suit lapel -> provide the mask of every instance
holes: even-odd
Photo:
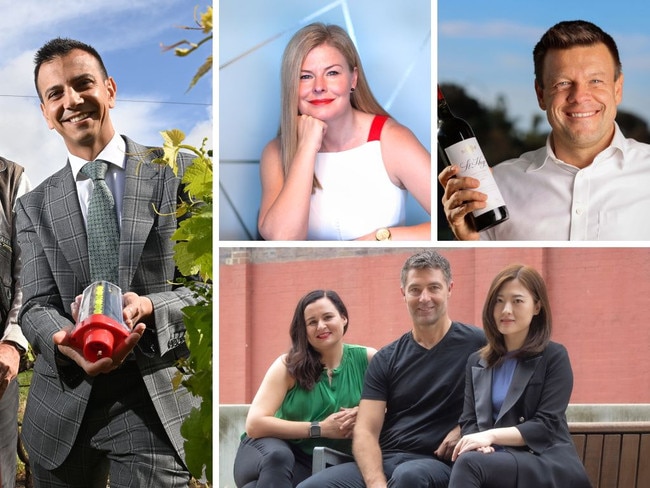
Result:
[[[495,424],[499,422],[503,415],[511,409],[519,399],[523,393],[538,365],[541,360],[541,356],[536,357],[520,361],[517,365],[511,383],[496,421]]]
[[[483,359],[480,359],[478,366],[473,366],[472,371],[475,405],[475,409],[478,428],[482,431],[492,427],[492,400],[491,396],[492,386],[492,370],[487,368]]]
[[[162,167],[149,162],[148,149],[127,139],[127,156],[125,166],[125,183],[122,213],[122,225],[120,243],[120,286],[124,289],[129,289],[138,266],[144,247],[155,221],[155,211],[161,208],[160,176]]]
[[[76,276],[81,283],[90,283],[90,274],[88,257],[86,228],[79,203],[77,191],[70,164],[68,162],[59,173],[57,178],[52,178],[51,184],[48,188],[50,195],[46,201],[51,202],[62,202],[62,204],[50,204],[44,211],[48,213],[52,227],[52,231],[56,236],[56,243],[76,242],[76,245],[61,245],[61,251]]]

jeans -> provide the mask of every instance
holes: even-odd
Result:
[[[293,488],[301,481],[311,475],[311,457],[285,440],[270,437],[253,439],[246,436],[241,442],[236,455],[234,465],[234,479],[238,488]]]
[[[447,488],[451,469],[449,465],[431,456],[399,452],[401,453],[388,453],[383,455],[383,464],[384,472],[388,480],[388,487],[393,488]],[[318,473],[299,484],[297,488],[365,488],[365,483],[356,462],[350,462],[330,467]]]
[[[476,451],[469,451],[459,456],[455,462],[452,470],[449,488],[515,488],[517,480],[517,462],[513,455],[506,451],[499,451],[487,454]]]

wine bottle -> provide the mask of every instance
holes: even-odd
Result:
[[[487,195],[487,207],[475,210],[471,214],[476,231],[483,231],[507,220],[509,216],[507,207],[472,129],[466,121],[453,115],[438,85],[438,154],[439,160],[446,165],[458,165],[460,169],[459,176],[476,178],[480,181],[480,185],[476,190]]]

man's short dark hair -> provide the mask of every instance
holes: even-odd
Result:
[[[402,287],[405,287],[408,273],[411,269],[439,269],[443,274],[447,285],[450,285],[452,280],[451,267],[449,261],[435,250],[428,249],[417,253],[408,258],[404,264],[401,273],[401,281]]]
[[[68,54],[73,50],[77,49],[88,53],[94,57],[97,61],[104,79],[108,79],[108,74],[106,68],[100,55],[93,47],[80,41],[68,38],[62,38],[58,37],[49,41],[40,48],[36,53],[34,59],[35,64],[34,73],[34,81],[39,98],[43,101],[37,85],[38,75],[42,64],[53,60],[58,57],[62,57]]]
[[[607,47],[613,58],[615,65],[615,80],[618,79],[622,71],[622,66],[617,46],[613,38],[599,27],[590,22],[581,20],[575,20],[571,21],[563,21],[556,24],[548,30],[546,32],[534,48],[533,55],[535,75],[535,79],[539,86],[543,88],[543,66],[544,60],[548,51],[554,49],[567,49],[579,46],[591,46],[595,44],[602,43]]]

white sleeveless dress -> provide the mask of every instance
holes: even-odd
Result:
[[[374,140],[352,149],[334,153],[318,153],[315,165],[315,173],[323,189],[316,189],[311,198],[308,235],[307,240],[351,240],[375,231],[379,228],[405,225],[405,213],[406,190],[401,189],[392,183],[385,168],[381,153],[380,140]]]

